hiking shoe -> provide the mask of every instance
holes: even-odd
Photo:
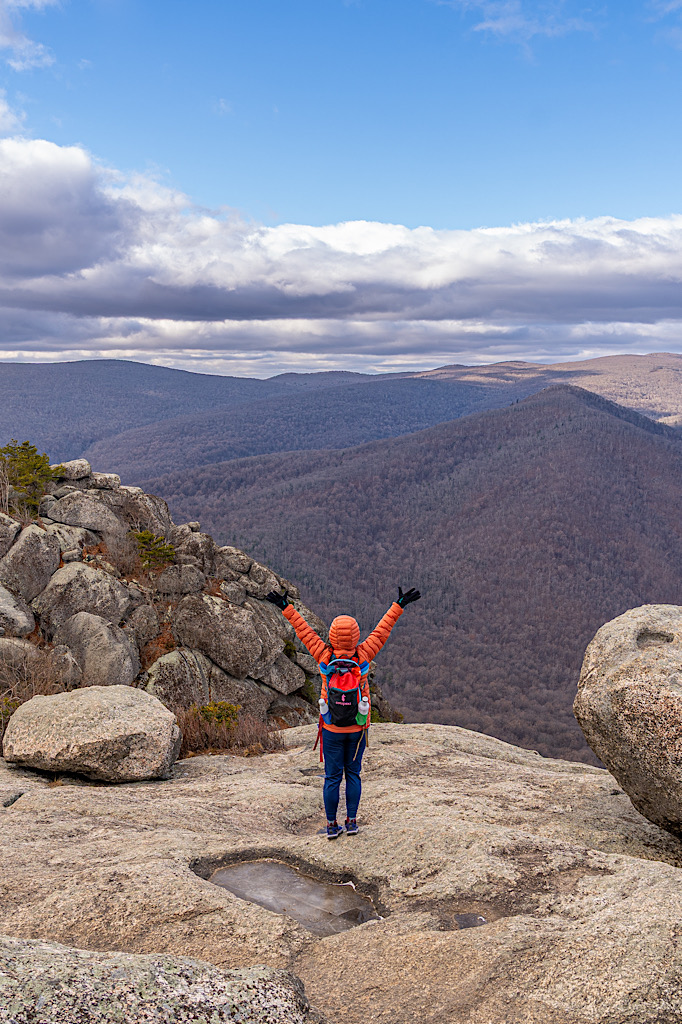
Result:
[[[348,835],[356,835],[359,831],[356,819],[354,818],[352,819],[346,818],[345,823],[345,830]]]
[[[336,822],[330,823],[328,822],[326,827],[327,839],[332,840],[336,839],[339,835],[343,834],[343,828]]]

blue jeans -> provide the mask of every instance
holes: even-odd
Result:
[[[361,782],[360,777],[362,757],[365,749],[366,739],[364,732],[338,733],[323,729],[322,735],[325,770],[325,777],[323,795],[327,821],[335,821],[338,809],[340,784],[345,770],[346,784],[346,813],[349,818],[356,818],[361,794]]]

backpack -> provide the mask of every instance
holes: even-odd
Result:
[[[358,705],[361,698],[362,674],[360,665],[356,661],[347,658],[331,659],[327,666],[325,674],[327,678],[327,701],[332,724],[340,727],[355,726],[358,713]]]

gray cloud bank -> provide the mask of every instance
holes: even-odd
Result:
[[[186,197],[144,177],[125,178],[100,166],[80,147],[60,147],[45,140],[0,139],[0,358],[24,360],[116,356],[219,372],[266,374],[283,369],[329,368],[390,369],[513,358],[552,360],[621,351],[679,350],[682,309],[682,215],[625,222],[608,217],[452,232],[359,221],[319,227],[287,224],[271,227],[246,222],[234,214],[197,209]]]

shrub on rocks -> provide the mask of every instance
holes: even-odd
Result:
[[[248,755],[283,749],[283,742],[277,733],[268,728],[267,724],[249,715],[240,714],[240,707],[226,702],[213,702],[203,706],[197,706],[178,712],[177,718],[183,737],[180,756],[185,757],[200,753],[219,753],[229,751]]]
[[[160,568],[173,561],[175,553],[173,546],[167,543],[163,536],[156,536],[150,529],[141,531],[134,531],[132,535],[136,541],[141,564],[144,569]]]
[[[22,511],[33,517],[37,517],[40,500],[46,489],[58,477],[59,468],[50,467],[48,456],[44,453],[39,455],[36,447],[27,441],[20,444],[16,439],[12,439],[9,443],[0,449],[0,461],[6,480],[13,490],[17,510]]]

